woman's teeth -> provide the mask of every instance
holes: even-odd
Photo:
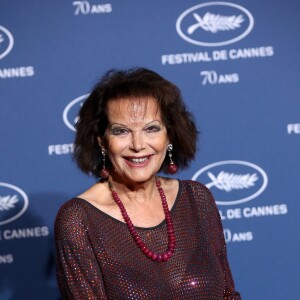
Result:
[[[149,159],[147,158],[134,158],[129,160],[134,163],[142,163],[146,161],[147,160]]]

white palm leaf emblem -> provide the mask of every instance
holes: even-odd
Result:
[[[7,196],[1,197],[0,195],[0,211],[6,211],[11,209],[15,207],[16,204],[19,200],[16,194],[12,196]]]
[[[236,29],[240,27],[242,22],[244,22],[244,19],[242,15],[234,16],[236,15],[228,16],[224,16],[213,14],[209,12],[208,12],[202,17],[195,13],[193,13],[193,16],[197,22],[198,23],[192,24],[194,25],[189,26],[187,30],[188,34],[192,34],[196,29],[201,28],[206,31],[209,31],[213,33],[217,33],[219,31],[225,31],[232,30]]]
[[[205,185],[209,188],[210,188],[214,186],[219,189],[224,191],[229,192],[235,189],[246,189],[251,187],[255,185],[255,183],[258,179],[258,177],[256,173],[250,174],[249,173],[244,175],[237,174],[224,172],[225,171],[221,171],[217,176],[215,176],[210,172],[207,173],[208,177],[213,181]]]

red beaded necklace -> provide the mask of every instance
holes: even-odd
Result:
[[[172,256],[175,250],[176,239],[175,238],[174,229],[171,216],[163,189],[162,189],[160,181],[156,178],[156,186],[160,195],[165,216],[167,226],[168,238],[168,244],[167,251],[163,253],[158,253],[150,250],[144,243],[141,239],[128,215],[126,210],[123,204],[117,194],[114,190],[112,185],[109,181],[109,186],[111,190],[113,199],[119,207],[120,211],[132,237],[137,245],[146,256],[154,261],[161,262],[165,262],[169,260]]]

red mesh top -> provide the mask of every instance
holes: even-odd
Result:
[[[156,262],[146,257],[137,246],[127,228],[126,224],[107,215],[85,200],[77,198],[72,199],[63,205],[58,213],[55,224],[56,251],[57,257],[57,278],[63,299],[152,299],[228,299],[241,300],[239,294],[234,291],[234,285],[226,254],[226,249],[220,217],[214,201],[208,189],[201,184],[193,181],[180,181],[178,194],[171,211],[176,239],[176,247],[174,255],[166,262]],[[167,244],[167,232],[165,220],[161,224],[150,228],[136,228],[143,241],[152,250],[158,252],[164,252]]]

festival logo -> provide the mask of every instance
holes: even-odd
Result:
[[[78,114],[81,107],[88,96],[90,94],[86,94],[81,96],[80,96],[70,102],[65,108],[63,112],[63,120],[66,126],[73,131],[76,131],[74,127],[78,119]]]
[[[0,59],[4,58],[12,49],[13,48],[14,40],[12,35],[5,27],[1,26],[0,27]]]
[[[194,174],[191,180],[196,180],[205,184],[212,192],[218,205],[234,205],[250,201],[259,196],[265,189],[268,183],[268,178],[266,172],[258,166],[250,162],[235,160],[230,160],[226,161],[222,161],[214,163],[204,167]]]
[[[21,216],[26,210],[28,206],[29,202],[28,198],[24,191],[18,187],[7,183],[0,182],[0,225],[6,224],[11,222],[15,220]]]
[[[254,19],[250,12],[242,6],[233,3],[225,2],[208,2],[194,6],[188,9],[181,14],[177,20],[176,27],[177,32],[181,38],[190,43],[201,46],[213,47],[214,46],[222,46],[234,43],[246,37],[251,31],[254,25]]]

